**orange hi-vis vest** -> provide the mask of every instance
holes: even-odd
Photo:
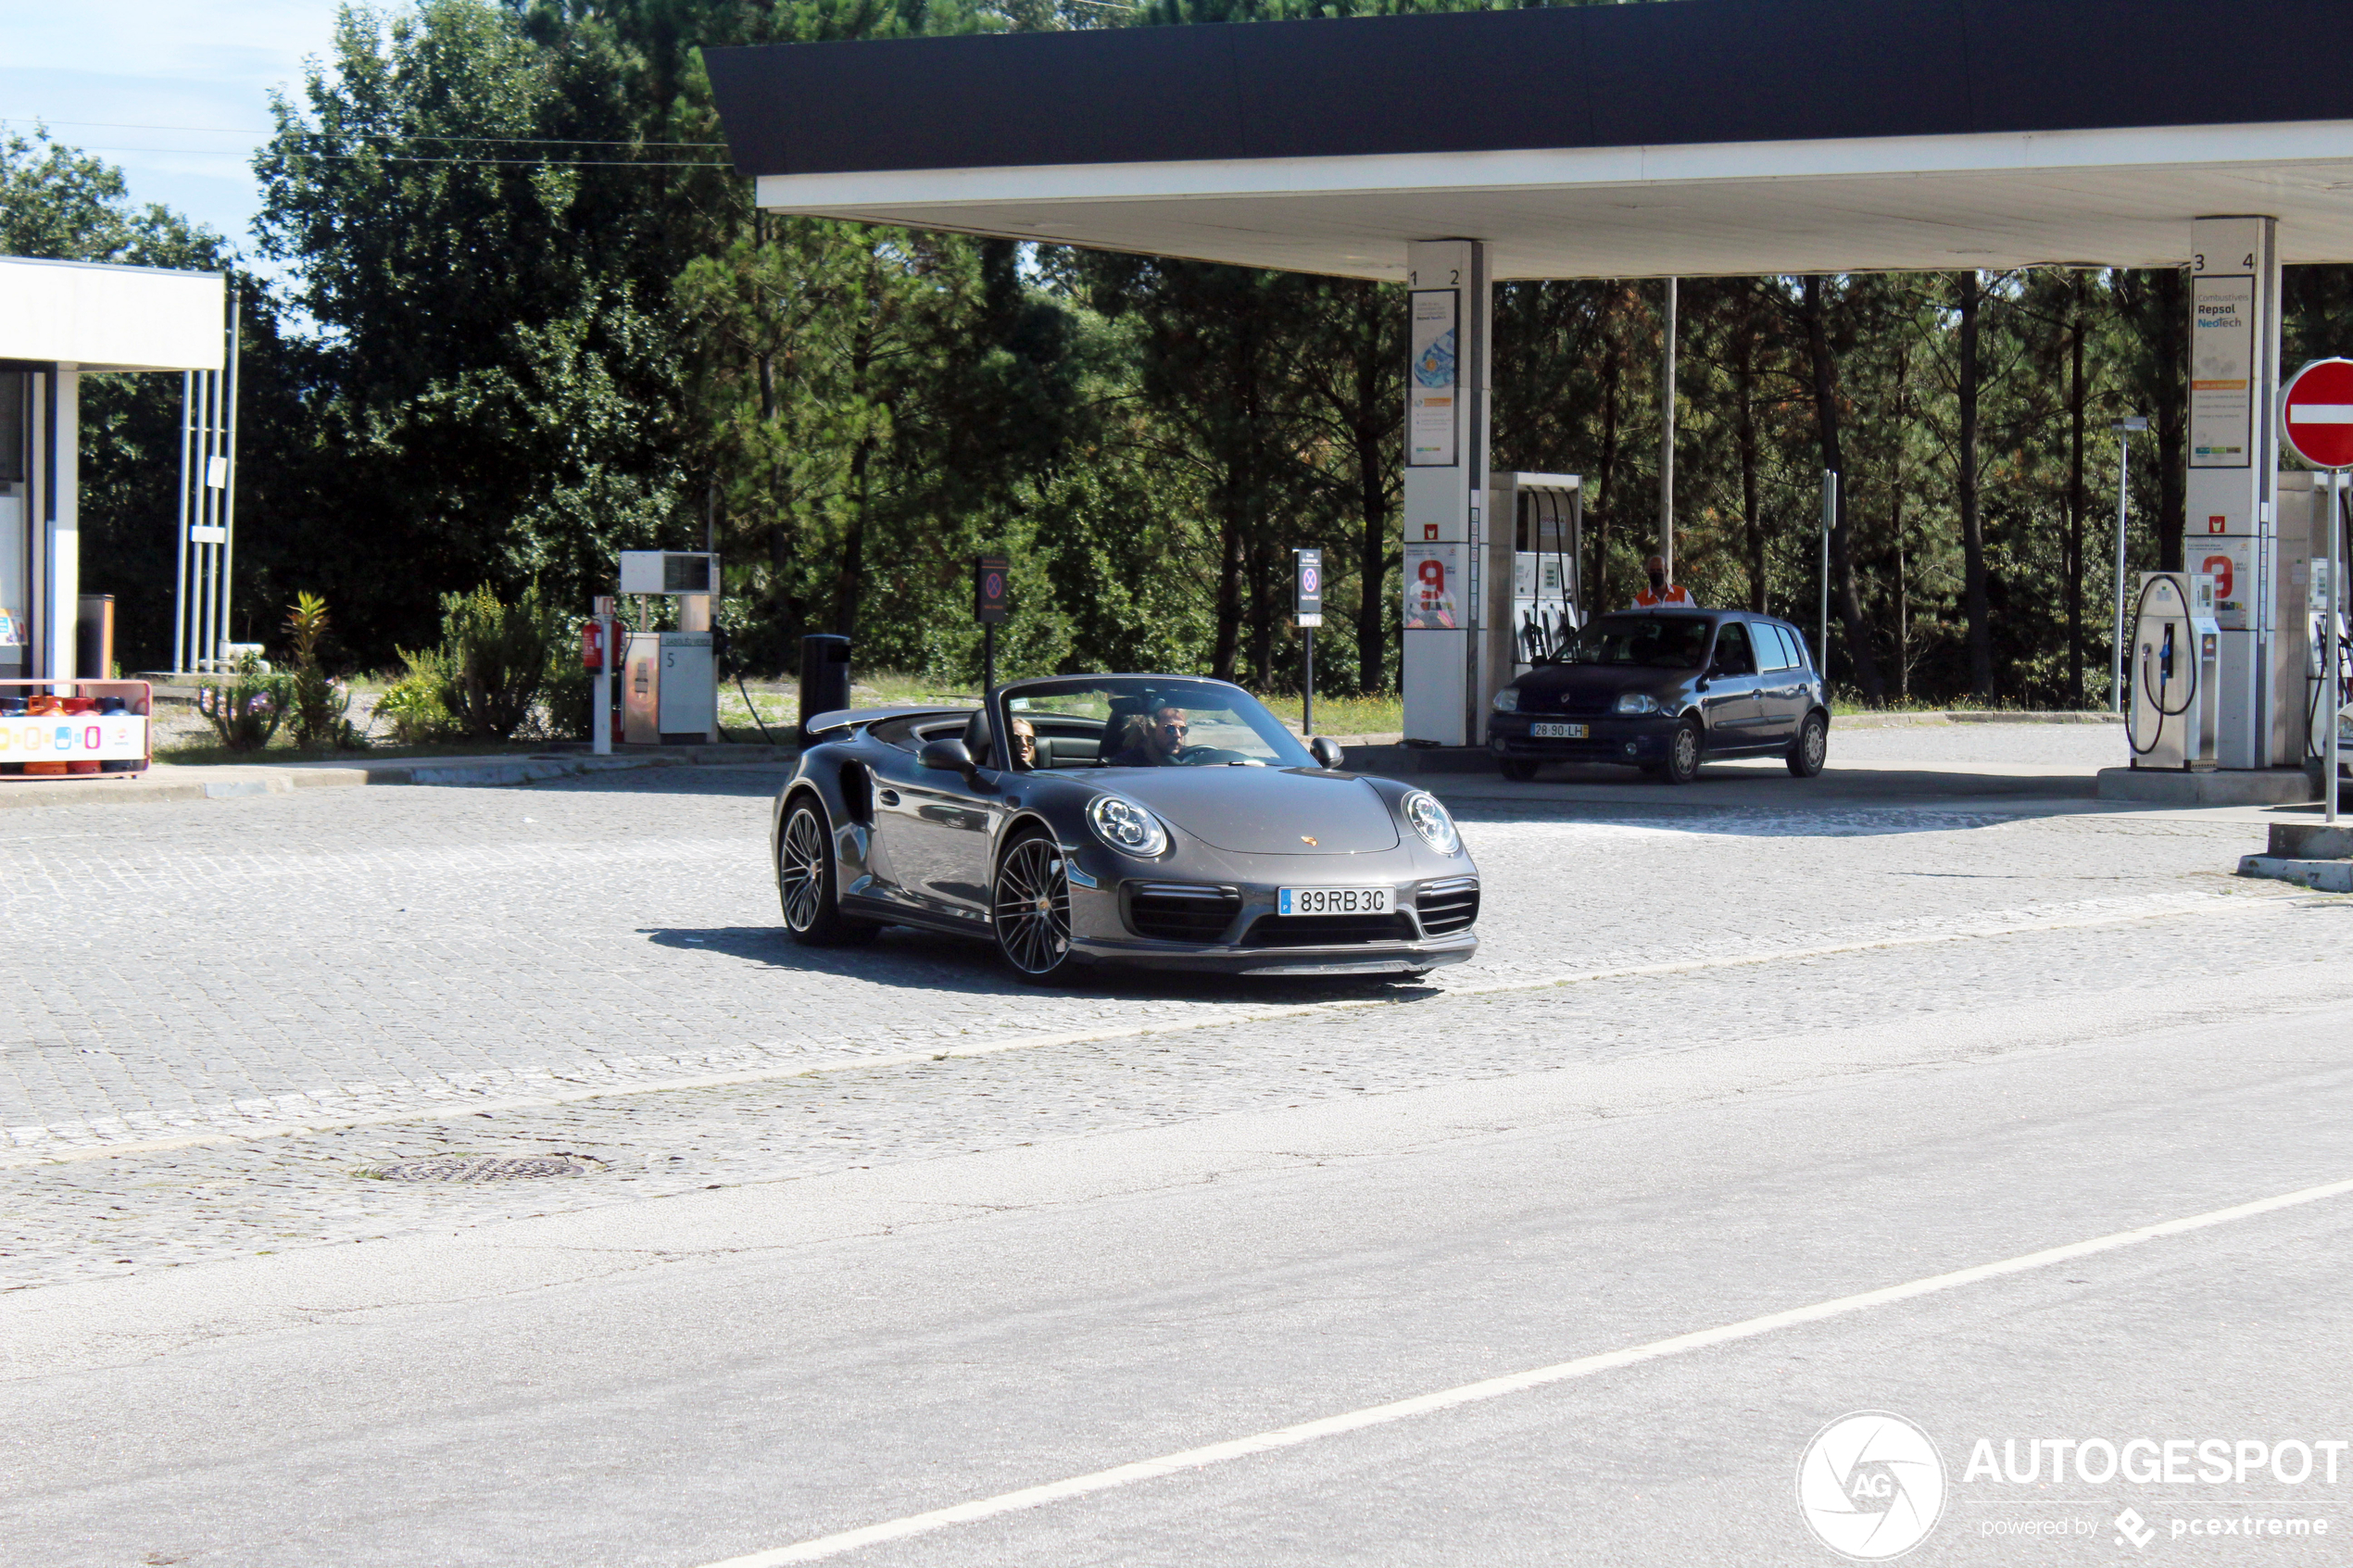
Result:
[[[1637,595],[1635,608],[1695,607],[1695,602],[1686,588],[1680,584],[1673,584],[1661,591],[1645,588]]]

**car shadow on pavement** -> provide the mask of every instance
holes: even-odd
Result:
[[[908,927],[885,927],[871,944],[861,947],[811,947],[793,942],[780,926],[639,929],[652,945],[685,952],[724,955],[761,968],[858,980],[871,985],[922,992],[1002,996],[1013,999],[1062,995],[1139,1000],[1224,1001],[1259,1005],[1374,999],[1399,1002],[1438,997],[1442,987],[1403,977],[1237,976],[1102,966],[1080,970],[1069,983],[1039,986],[1024,984],[1005,969],[990,945]]]

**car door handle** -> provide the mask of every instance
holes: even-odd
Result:
[[[878,797],[882,805],[895,807],[900,803],[900,795],[895,790],[884,789],[879,792]]]

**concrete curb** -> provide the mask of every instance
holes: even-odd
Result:
[[[2275,822],[2268,825],[2268,855],[2283,859],[2339,859],[2353,858],[2353,822],[2332,826],[2323,822]]]
[[[2301,769],[2239,770],[2203,771],[2110,767],[2097,772],[2097,797],[2102,799],[2184,806],[2304,804],[2318,798],[2317,783]]]
[[[2320,892],[2353,893],[2353,860],[2289,859],[2264,855],[2249,855],[2239,860],[2238,875],[2284,881]]]
[[[716,746],[648,749],[642,755],[572,756],[540,754],[483,758],[421,759],[369,764],[221,765],[176,767],[162,763],[142,775],[0,781],[0,809],[188,802],[290,794],[304,789],[401,785],[456,787],[510,786],[565,777],[661,767],[738,765],[790,761],[797,754],[789,748],[761,746]]]

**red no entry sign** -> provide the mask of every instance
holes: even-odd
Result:
[[[2331,358],[2309,362],[2291,378],[2283,395],[2284,433],[2288,445],[2308,462],[2322,470],[2353,469],[2353,359]]]

